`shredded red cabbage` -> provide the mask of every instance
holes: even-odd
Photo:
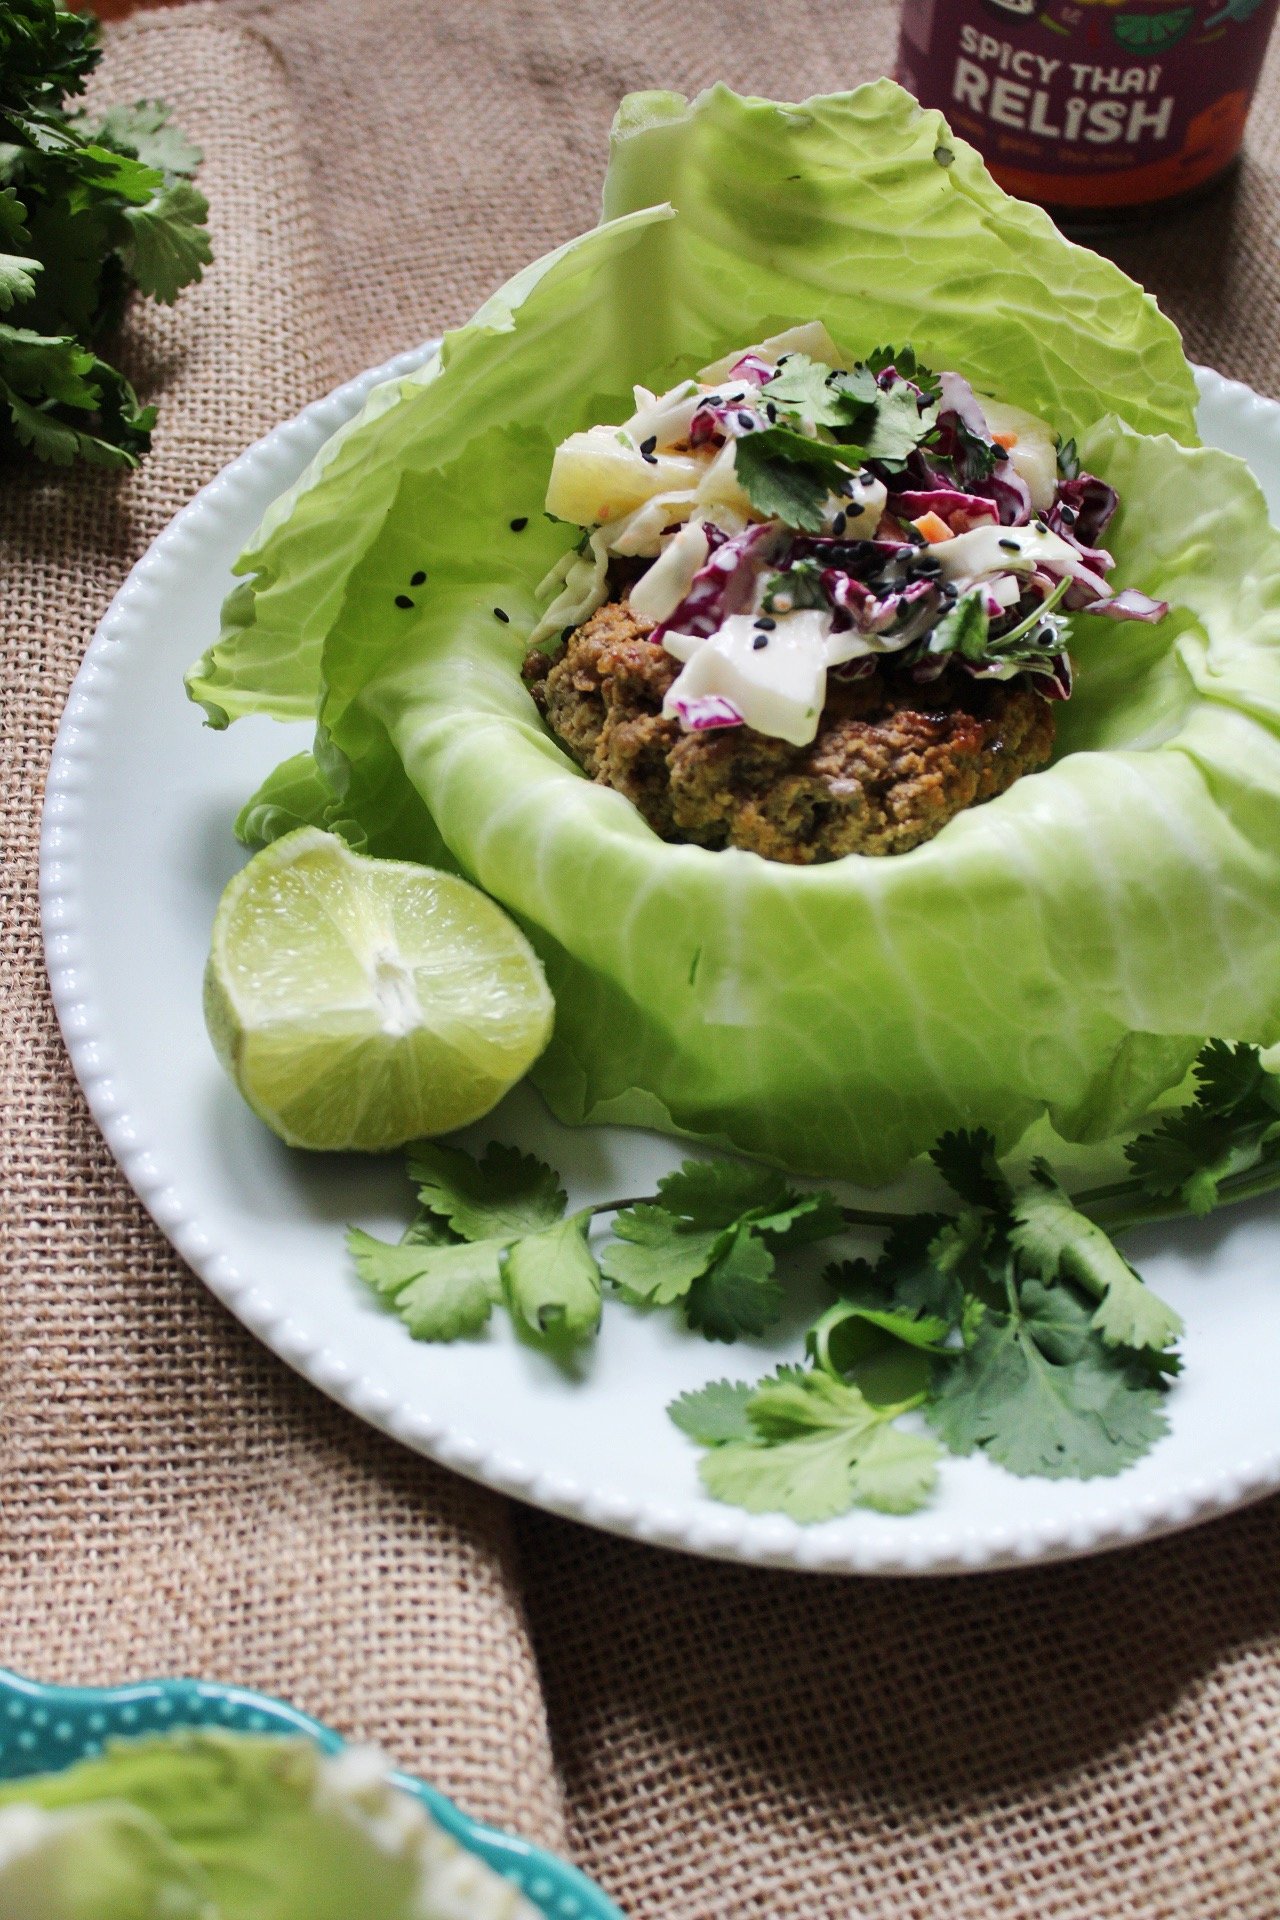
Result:
[[[905,491],[894,495],[894,508],[906,518],[914,520],[929,512],[937,513],[957,535],[982,524],[998,524],[1000,516],[994,502],[988,498],[951,488],[938,488],[926,491]]]
[[[736,378],[749,380],[753,385],[762,386],[772,379],[776,370],[773,366],[755,353],[749,351],[741,356],[730,369],[728,379]]]
[[[743,717],[731,701],[719,694],[691,697],[677,697],[669,703],[686,731],[701,732],[744,725]]]
[[[718,630],[731,615],[748,610],[753,602],[758,576],[789,542],[789,532],[775,521],[749,525],[741,533],[727,538],[715,528],[718,537],[704,566],[695,574],[687,594],[665,621],[654,629],[652,638],[659,643],[668,631],[706,639]],[[709,524],[703,528],[710,540],[713,530]]]
[[[1150,624],[1157,624],[1169,612],[1169,603],[1154,599],[1137,589],[1130,587],[1087,604],[1080,610],[1119,620],[1135,620]]]
[[[1060,480],[1048,521],[1052,530],[1084,547],[1096,547],[1117,509],[1120,501],[1116,492],[1108,483],[1089,473],[1081,473],[1074,479]]]

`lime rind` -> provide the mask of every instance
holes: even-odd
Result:
[[[554,1008],[540,962],[521,930],[487,896],[458,877],[408,863],[368,859],[317,828],[304,827],[267,846],[230,882],[219,905],[205,978],[205,1017],[215,1049],[248,1104],[286,1143],[317,1149],[385,1150],[411,1139],[449,1131],[483,1117],[526,1072],[550,1038]]]

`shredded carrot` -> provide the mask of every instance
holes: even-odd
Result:
[[[911,523],[931,544],[949,540],[954,537],[951,529],[937,513],[930,510]]]
[[[1008,432],[994,432],[992,436],[993,441],[1008,450],[1018,444],[1018,437],[1016,433]]]

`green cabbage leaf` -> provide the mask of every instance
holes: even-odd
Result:
[[[559,1118],[671,1128],[817,1173],[886,1180],[950,1126],[987,1126],[1004,1149],[1044,1112],[1072,1140],[1110,1136],[1181,1080],[1206,1034],[1270,1045],[1280,1039],[1280,546],[1244,464],[1195,446],[1194,386],[1174,328],[1118,269],[1061,238],[1042,214],[1001,194],[970,149],[889,82],[792,107],[730,94],[632,96],[616,121],[603,225],[519,274],[419,372],[379,390],[272,513],[247,554],[221,637],[189,679],[214,725],[245,712],[318,717],[317,790],[303,768],[307,807],[375,851],[455,866],[512,910],[540,949],[557,1002],[556,1035],[534,1076]],[[1121,493],[1115,578],[1173,603],[1160,627],[1073,620],[1079,689],[1061,714],[1055,762],[904,856],[792,869],[746,853],[664,845],[624,798],[586,780],[545,731],[518,674],[541,576],[577,536],[540,513],[553,446],[571,430],[629,412],[632,381],[658,387],[733,347],[815,317],[855,356],[891,339],[1050,420]],[[271,833],[268,791],[254,818]]]

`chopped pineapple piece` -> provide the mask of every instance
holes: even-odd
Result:
[[[579,525],[601,524],[622,517],[659,493],[696,489],[707,463],[692,456],[652,453],[647,457],[613,426],[572,434],[556,449],[546,499],[546,510],[560,519]]]

